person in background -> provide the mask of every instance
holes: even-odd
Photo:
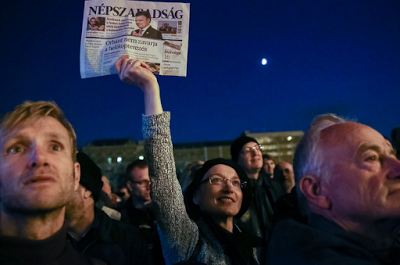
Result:
[[[157,229],[157,224],[152,201],[150,195],[150,186],[149,169],[146,160],[142,160],[138,159],[129,164],[126,170],[127,180],[126,184],[130,194],[130,199],[127,200],[122,210],[121,211],[122,215],[121,219],[135,226],[140,229],[142,235],[145,239],[150,253],[150,259],[148,262],[152,264],[165,264],[164,259],[162,254],[161,245]]]
[[[273,178],[274,176],[274,169],[276,165],[275,166],[275,162],[271,156],[267,154],[263,154],[263,167],[262,169],[264,174],[270,175],[270,178]]]
[[[138,229],[135,227],[125,223],[117,221],[109,217],[106,213],[94,206],[99,197],[103,186],[101,170],[87,154],[80,152],[77,155],[77,159],[81,167],[81,176],[79,188],[75,193],[73,199],[66,205],[66,221],[68,228],[69,241],[76,250],[85,255],[102,260],[109,265],[117,265],[146,264],[147,258],[147,246]]]
[[[102,190],[100,195],[100,199],[97,203],[96,201],[96,206],[104,211],[107,215],[113,219],[117,220],[121,220],[121,213],[117,210],[118,206],[119,200],[121,200],[117,195],[112,193],[112,191],[110,183],[107,177],[102,175],[101,180],[103,183]]]
[[[275,168],[274,173],[274,177],[272,181],[278,186],[282,193],[282,195],[286,193],[290,193],[295,184],[294,174],[293,167],[291,164],[285,161],[283,161],[278,163]]]
[[[279,196],[278,192],[272,184],[271,179],[269,175],[264,175],[260,172],[263,166],[262,150],[256,139],[246,136],[241,136],[231,143],[231,156],[233,161],[243,168],[250,180],[249,181],[254,190],[254,197],[246,213],[239,219],[237,221],[240,226],[250,231],[254,237],[255,236],[267,242],[271,228],[274,202]]]

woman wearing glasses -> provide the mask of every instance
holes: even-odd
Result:
[[[194,179],[185,192],[186,208],[179,183],[176,176],[171,138],[169,126],[170,112],[163,112],[157,80],[145,63],[131,59],[127,56],[122,56],[115,63],[120,79],[124,82],[139,86],[144,91],[145,107],[145,114],[142,119],[143,125],[142,129],[145,142],[146,157],[149,164],[149,173],[151,180],[151,198],[155,205],[155,210],[164,257],[167,265],[183,261],[197,260],[208,265],[217,264],[258,264],[250,233],[244,233],[233,223],[233,217],[245,213],[251,199],[251,189],[245,186],[248,180],[243,170],[232,161],[223,159],[215,159],[207,161],[196,173]]]

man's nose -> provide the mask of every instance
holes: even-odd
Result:
[[[31,168],[35,168],[41,166],[47,166],[48,164],[46,153],[43,147],[42,147],[38,145],[34,144],[30,149],[28,153],[29,157],[29,167]]]
[[[399,179],[400,181],[400,160],[393,156],[387,156],[387,158],[385,160],[387,166],[389,170],[389,174],[388,172],[387,177],[389,179]]]

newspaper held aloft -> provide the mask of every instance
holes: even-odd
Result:
[[[189,27],[189,3],[157,2],[110,0],[93,0],[85,3],[82,31],[80,55],[80,66],[81,78],[87,78],[108,75],[117,73],[114,64],[121,55],[128,55],[133,59],[138,59],[147,63],[154,74],[176,76],[186,76],[187,70],[188,37]]]

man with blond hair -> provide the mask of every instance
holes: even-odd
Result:
[[[65,206],[79,185],[80,173],[80,167],[76,160],[76,135],[71,125],[66,119],[60,108],[53,102],[32,102],[28,101],[16,107],[14,111],[6,115],[0,127],[0,264],[105,264],[98,261],[84,257],[73,250],[66,240],[66,227],[64,226]]]

